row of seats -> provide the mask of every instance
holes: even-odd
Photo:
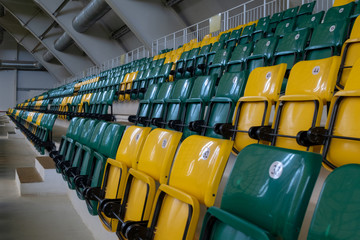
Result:
[[[82,153],[80,149],[84,140],[91,141],[86,145],[96,152],[101,151],[100,144],[105,144],[109,140],[99,140],[91,146],[91,142],[103,136],[96,130],[107,123],[83,119],[73,119],[58,154],[53,151],[52,155],[60,168],[60,172],[69,178],[70,186],[80,191],[79,196],[86,201],[90,214],[98,214],[106,229],[116,232],[120,238],[135,239],[149,239],[155,236],[177,239],[185,234],[191,239],[194,234],[199,216],[199,203],[211,208],[214,203],[219,182],[231,149],[236,146],[236,139],[232,141],[194,135],[185,138],[176,154],[183,132],[157,128],[151,131],[151,127],[131,126],[115,141],[120,143],[115,154],[116,144],[106,151],[114,156],[96,163],[98,157]],[[208,234],[222,238],[234,234],[248,234],[255,239],[269,235],[284,239],[295,239],[299,232],[306,208],[322,162],[322,155],[304,152],[315,149],[289,150],[298,148],[291,143],[285,144],[283,139],[284,148],[259,144],[247,146],[240,151],[223,196],[223,202],[220,209],[210,208],[204,221],[203,230],[204,240]],[[276,114],[281,105],[283,116],[293,112],[296,118],[289,120],[275,115],[275,119],[284,119],[284,126],[294,132],[307,128],[308,122],[318,124],[319,109],[332,95],[335,84],[337,68],[339,67],[339,56],[326,59],[299,62],[292,68],[286,93],[279,101]],[[283,76],[277,77],[285,74],[286,65],[258,68],[250,74],[247,87],[254,85],[250,79],[266,79],[264,87],[278,97]],[[353,69],[345,90],[336,94],[344,96],[343,92],[359,89],[356,76],[360,68],[360,60]],[[347,142],[336,142],[333,151],[344,158],[344,152],[349,151]],[[270,180],[271,184],[261,199],[242,189],[256,191]],[[268,102],[260,96],[253,96],[250,102],[262,104],[262,112]],[[248,176],[249,168],[255,173],[252,177],[242,181],[244,185],[232,184],[239,181],[239,176]],[[253,104],[248,114],[258,115],[260,121],[265,118],[257,112]],[[302,81],[305,87],[303,95],[297,92]],[[243,205],[235,208],[232,201],[244,201]],[[264,226],[262,220],[270,211],[270,217]],[[290,138],[285,133],[278,133],[277,137]],[[347,108],[353,108],[357,101],[351,101]],[[274,228],[272,222],[279,224],[283,228]],[[254,214],[250,209],[259,209],[259,214]],[[346,122],[346,126],[352,131],[353,126]],[[77,146],[75,152],[71,153],[72,145]],[[352,152],[358,149],[356,141]],[[277,87],[273,84],[273,79],[277,79]],[[290,189],[286,193],[277,189]],[[108,134],[119,132],[110,129]],[[274,181],[285,173],[280,181]],[[72,183],[71,176],[78,180]],[[240,118],[242,114],[237,114],[235,118]],[[305,94],[312,88],[311,94]],[[89,131],[93,131],[92,135],[87,135]],[[169,82],[162,86],[175,83]],[[344,148],[336,147],[343,144]],[[288,226],[287,222],[294,223]],[[84,127],[80,126],[82,120]],[[228,213],[236,215],[231,217]]]
[[[27,138],[35,147],[41,154],[45,154],[45,150],[51,151],[55,146],[52,140],[52,130],[57,116],[52,114],[48,114],[33,112],[24,111],[22,110],[10,109],[7,114],[20,130],[24,133]]]

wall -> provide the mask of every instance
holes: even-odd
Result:
[[[10,107],[14,107],[18,103],[20,103],[29,98],[39,94],[55,86],[56,81],[47,71],[29,71],[7,70],[0,70],[0,111],[6,111]],[[24,48],[16,43],[16,42],[9,34],[5,33],[3,42],[0,46],[0,60],[10,60],[31,61],[35,61],[31,54],[27,52]]]

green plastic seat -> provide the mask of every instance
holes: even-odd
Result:
[[[172,93],[172,89],[174,85],[174,82],[163,82],[160,87],[157,95],[153,101],[152,106],[148,115],[148,117],[142,117],[141,122],[142,122],[144,126],[150,126],[151,122],[153,118],[162,118],[165,110],[166,105],[165,101],[169,98],[171,93]]]
[[[161,65],[153,68],[147,77],[145,78],[140,79],[138,97],[139,99],[143,99],[144,98],[144,94],[146,91],[149,85],[150,84],[154,83],[156,78],[159,76],[161,69],[162,65]]]
[[[341,51],[341,48],[347,37],[349,22],[348,20],[344,20],[340,22],[334,22],[324,23],[319,25],[314,29],[309,46],[305,50],[305,60],[311,60],[320,59],[330,57],[336,55],[340,55]]]
[[[229,60],[231,56],[232,50],[228,48],[226,49],[222,49],[217,51],[214,57],[213,61],[211,65],[209,65],[208,64],[207,75],[214,75],[219,79],[222,75],[224,71],[226,64]]]
[[[73,153],[69,156],[68,161],[64,162],[64,163],[61,169],[62,177],[63,175],[64,180],[66,180],[68,184],[70,189],[74,189],[73,183],[72,181],[75,176],[79,173],[78,170],[82,161],[82,159],[84,152],[83,148],[84,144],[85,146],[89,144],[90,140],[91,140],[92,134],[98,122],[98,120],[92,119],[88,119],[84,124],[81,130],[80,135],[77,140],[74,144],[74,148]]]
[[[292,32],[294,28],[295,24],[295,19],[293,18],[289,18],[291,19],[284,20],[279,23],[276,28],[274,35],[277,36],[282,37]]]
[[[299,6],[295,6],[297,7],[290,8],[284,11],[283,18],[282,20],[286,20],[288,19],[295,18],[297,15],[299,8]]]
[[[239,44],[245,44],[251,41],[251,37],[253,32],[254,32],[256,25],[254,24],[252,25],[251,25],[244,27],[244,28],[240,37],[239,38]]]
[[[197,75],[201,75],[202,73],[201,69],[199,67],[203,65],[205,65],[206,61],[206,56],[209,52],[211,50],[212,44],[209,44],[202,47],[199,53],[196,57],[193,66],[189,66],[187,69],[187,71],[189,71],[191,75],[192,76]]]
[[[298,12],[298,16],[312,14],[314,8],[316,3],[316,1],[314,1],[310,3],[306,3],[300,6],[300,8]]]
[[[153,101],[156,97],[158,93],[160,86],[160,84],[154,84],[149,86],[144,96],[144,100],[139,101],[139,105],[138,108],[137,113],[138,114],[129,116],[128,120],[134,124],[142,126],[146,123],[141,121],[149,116],[150,111],[152,107]]]
[[[185,108],[180,119],[181,120],[175,120],[169,121],[168,126],[172,129],[183,132],[183,139],[187,138],[188,136],[196,134],[196,132],[189,130],[189,123],[204,118],[205,110],[209,103],[215,92],[215,84],[217,79],[214,75],[212,76],[200,76],[195,79],[189,98],[185,102]]]
[[[164,64],[161,68],[160,72],[158,74],[153,80],[149,81],[149,85],[156,83],[162,83],[168,81],[172,68],[174,63],[170,62],[171,63]]]
[[[335,22],[346,20],[350,17],[353,12],[353,10],[355,6],[355,2],[351,2],[349,3],[341,6],[333,7],[327,10],[326,14],[324,18],[324,23]]]
[[[174,85],[171,93],[168,98],[164,100],[166,106],[162,117],[158,118],[153,115],[150,127],[151,126],[152,128],[157,127],[169,129],[168,125],[169,121],[180,120],[182,113],[184,109],[186,98],[187,100],[192,89],[193,81],[194,83],[194,78],[184,78],[176,81]]]
[[[181,54],[180,58],[176,63],[175,69],[176,75],[175,73],[175,78],[180,78],[182,75],[184,69],[186,65],[186,59],[187,61],[189,54],[190,56],[190,51],[186,51]]]
[[[182,77],[187,78],[191,77],[192,75],[192,71],[194,68],[194,64],[195,66],[196,59],[201,50],[200,46],[199,48],[194,48],[190,51],[187,61],[186,59],[185,67],[182,71]]]
[[[147,74],[148,76],[151,70],[150,69],[146,69],[146,70],[139,71],[136,77],[133,81],[130,94],[130,98],[133,100],[138,99],[138,96],[140,84],[140,79],[143,79]]]
[[[271,18],[270,19],[270,24],[269,29],[270,27],[270,32],[274,32],[278,23],[283,19],[283,16],[284,12],[281,12],[273,14]]]
[[[207,66],[211,65],[214,59],[215,55],[219,50],[224,49],[225,45],[224,41],[220,41],[219,39],[219,41],[214,43],[211,48],[211,49],[206,55],[206,60],[204,68],[201,68],[201,65],[200,68],[201,69],[206,70],[206,66]],[[205,72],[201,72],[201,75],[205,74],[203,73]],[[199,66],[198,67],[199,69]]]
[[[240,37],[241,33],[243,29],[241,28],[239,29],[237,29],[232,31],[230,36],[228,40],[225,41],[226,47],[227,48],[231,48],[235,47]]]
[[[223,43],[229,39],[231,33],[227,32],[222,34],[220,35],[222,36],[220,36],[218,41]]]
[[[85,191],[81,192],[81,188],[85,188],[87,192],[89,188],[97,188],[101,187],[105,165],[108,157],[114,159],[116,155],[117,149],[120,143],[120,141],[126,126],[113,123],[108,125],[105,130],[102,139],[98,148],[94,153],[94,158],[92,164],[92,168],[87,175],[87,179],[82,182],[78,179],[77,186],[77,195],[82,194],[81,199],[85,198],[89,213],[92,215],[97,215],[97,211],[98,201],[92,200],[84,197]],[[80,188],[80,192],[78,191]]]
[[[245,69],[245,66],[246,58],[250,56],[253,50],[253,44],[252,42],[250,43],[236,46],[233,52],[232,53],[231,57],[227,63],[226,67],[226,71],[229,72],[239,72]]]
[[[306,28],[310,28],[312,29],[319,25],[321,22],[325,13],[324,11],[320,11],[320,12],[311,15],[307,14],[304,14],[298,17],[296,25],[295,30],[300,30]]]
[[[303,52],[307,44],[310,34],[310,29],[301,29],[303,30],[293,32],[284,36],[282,39],[280,39],[273,58],[273,64],[276,65],[282,63],[287,63],[287,69],[290,70],[295,63],[303,59]]]
[[[87,177],[91,171],[93,167],[94,157],[94,153],[98,150],[104,135],[105,130],[109,124],[106,122],[102,121],[97,123],[93,131],[90,139],[87,145],[82,145],[82,149],[83,151],[79,159],[78,167],[74,170],[73,174],[70,175],[68,185],[70,189],[76,189],[77,195],[80,199],[84,200],[82,193],[85,187],[81,183],[87,180]]]
[[[255,42],[260,39],[266,36],[266,35],[269,31],[270,23],[270,17],[268,16],[264,17],[259,19],[257,24],[252,34],[252,41]]]
[[[308,234],[308,240],[323,239],[334,239],[338,240],[343,239],[355,240],[360,238],[359,208],[360,200],[360,190],[359,186],[360,174],[360,165],[356,164],[349,164],[335,169],[326,179],[322,188],[312,219]]]
[[[267,240],[274,239],[293,240],[298,238],[303,219],[316,181],[321,167],[321,156],[317,154],[256,144],[245,147],[238,155],[223,194],[220,208],[212,207],[208,209],[203,222],[200,239],[205,240],[225,239],[230,240],[240,239],[253,240]]]
[[[190,123],[189,129],[201,135],[216,138],[223,138],[223,136],[218,134],[214,132],[214,128],[215,124],[220,123],[231,123],[235,107],[237,102],[239,98],[243,96],[244,90],[247,82],[248,72],[246,71],[235,73],[225,73],[221,78],[215,95],[210,101],[208,109],[204,120],[198,120]]]
[[[252,55],[247,58],[246,60],[247,68],[250,72],[254,69],[258,67],[267,66],[271,64],[271,61],[274,53],[277,46],[278,41],[278,37],[272,37],[268,38],[265,38],[261,39],[255,43]]]

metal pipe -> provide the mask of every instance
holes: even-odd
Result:
[[[0,60],[0,69],[8,69],[27,70],[39,70],[43,69],[43,67],[39,62],[27,61],[22,61],[4,60]]]
[[[101,18],[108,12],[112,9],[111,8],[104,0],[92,0],[73,20],[72,24],[74,29],[77,31],[81,33],[86,31],[97,21]]]
[[[49,62],[50,62],[55,58],[53,54],[49,51],[48,51],[44,53],[43,56],[44,61]]]
[[[59,38],[55,40],[54,44],[54,48],[59,51],[63,51],[73,44],[74,42],[72,38],[65,32],[59,37]]]

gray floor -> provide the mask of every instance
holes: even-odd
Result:
[[[33,196],[19,197],[17,193],[14,177],[15,168],[20,167],[29,167],[34,166],[34,157],[37,155],[23,137],[18,134],[10,134],[7,140],[5,132],[13,130],[14,126],[10,123],[6,123],[6,118],[0,115],[0,240],[40,240],[44,239],[61,240],[73,239],[80,240],[90,240],[94,239],[92,235],[73,208],[71,203],[67,196]]]

